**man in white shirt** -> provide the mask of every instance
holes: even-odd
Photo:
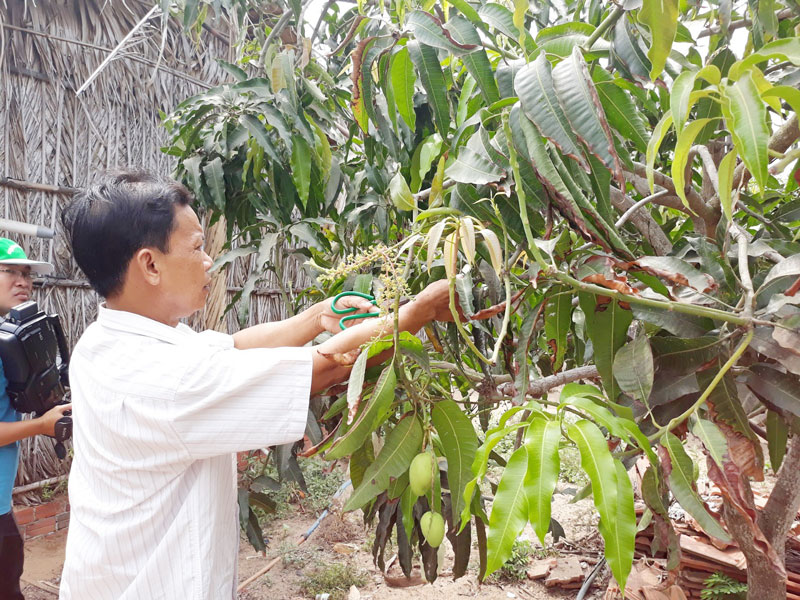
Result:
[[[176,182],[141,173],[121,173],[78,194],[62,216],[77,262],[105,303],[74,349],[70,366],[73,406],[75,455],[69,482],[71,517],[60,595],[61,600],[225,600],[235,597],[238,528],[234,452],[300,440],[305,430],[309,396],[347,378],[348,370],[325,357],[355,350],[368,340],[391,331],[391,319],[366,319],[315,347],[302,347],[324,330],[337,331],[338,321],[327,300],[286,321],[255,326],[230,336],[211,331],[196,333],[178,321],[203,307],[209,290],[211,260],[203,249],[204,237],[188,191]],[[430,320],[450,320],[447,283],[435,282],[399,311],[400,328],[414,333]],[[348,299],[360,312],[374,308],[367,301]]]

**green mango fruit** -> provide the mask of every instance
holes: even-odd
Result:
[[[409,483],[411,490],[417,497],[426,494],[431,489],[433,476],[434,458],[432,452],[422,452],[415,456],[410,465],[409,470]]]
[[[420,527],[423,535],[426,541],[431,547],[436,548],[442,543],[445,533],[445,523],[441,514],[429,511],[422,515],[420,522]]]

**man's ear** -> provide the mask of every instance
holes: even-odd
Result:
[[[131,268],[135,269],[144,282],[154,286],[159,285],[161,276],[157,258],[157,252],[150,248],[142,248],[135,253],[131,263]]]

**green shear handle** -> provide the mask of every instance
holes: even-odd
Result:
[[[342,309],[337,308],[336,304],[338,300],[346,296],[356,296],[367,300],[374,303],[375,299],[373,296],[359,292],[353,291],[346,291],[340,293],[333,298],[331,302],[331,311],[337,315],[353,313],[358,309],[355,307],[350,307]],[[376,317],[380,315],[379,311],[378,312],[365,313],[350,314],[341,318],[339,322],[340,327],[342,330],[346,329],[345,322],[349,320]]]

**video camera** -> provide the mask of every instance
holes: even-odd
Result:
[[[40,416],[55,406],[65,403],[64,398],[68,384],[68,372],[69,350],[58,315],[48,315],[33,301],[27,301],[10,310],[6,319],[0,323],[0,357],[7,382],[7,390],[13,408],[19,412],[30,413]],[[66,457],[66,451],[63,442],[71,437],[72,427],[72,417],[64,415],[55,425],[56,453],[61,460]]]

